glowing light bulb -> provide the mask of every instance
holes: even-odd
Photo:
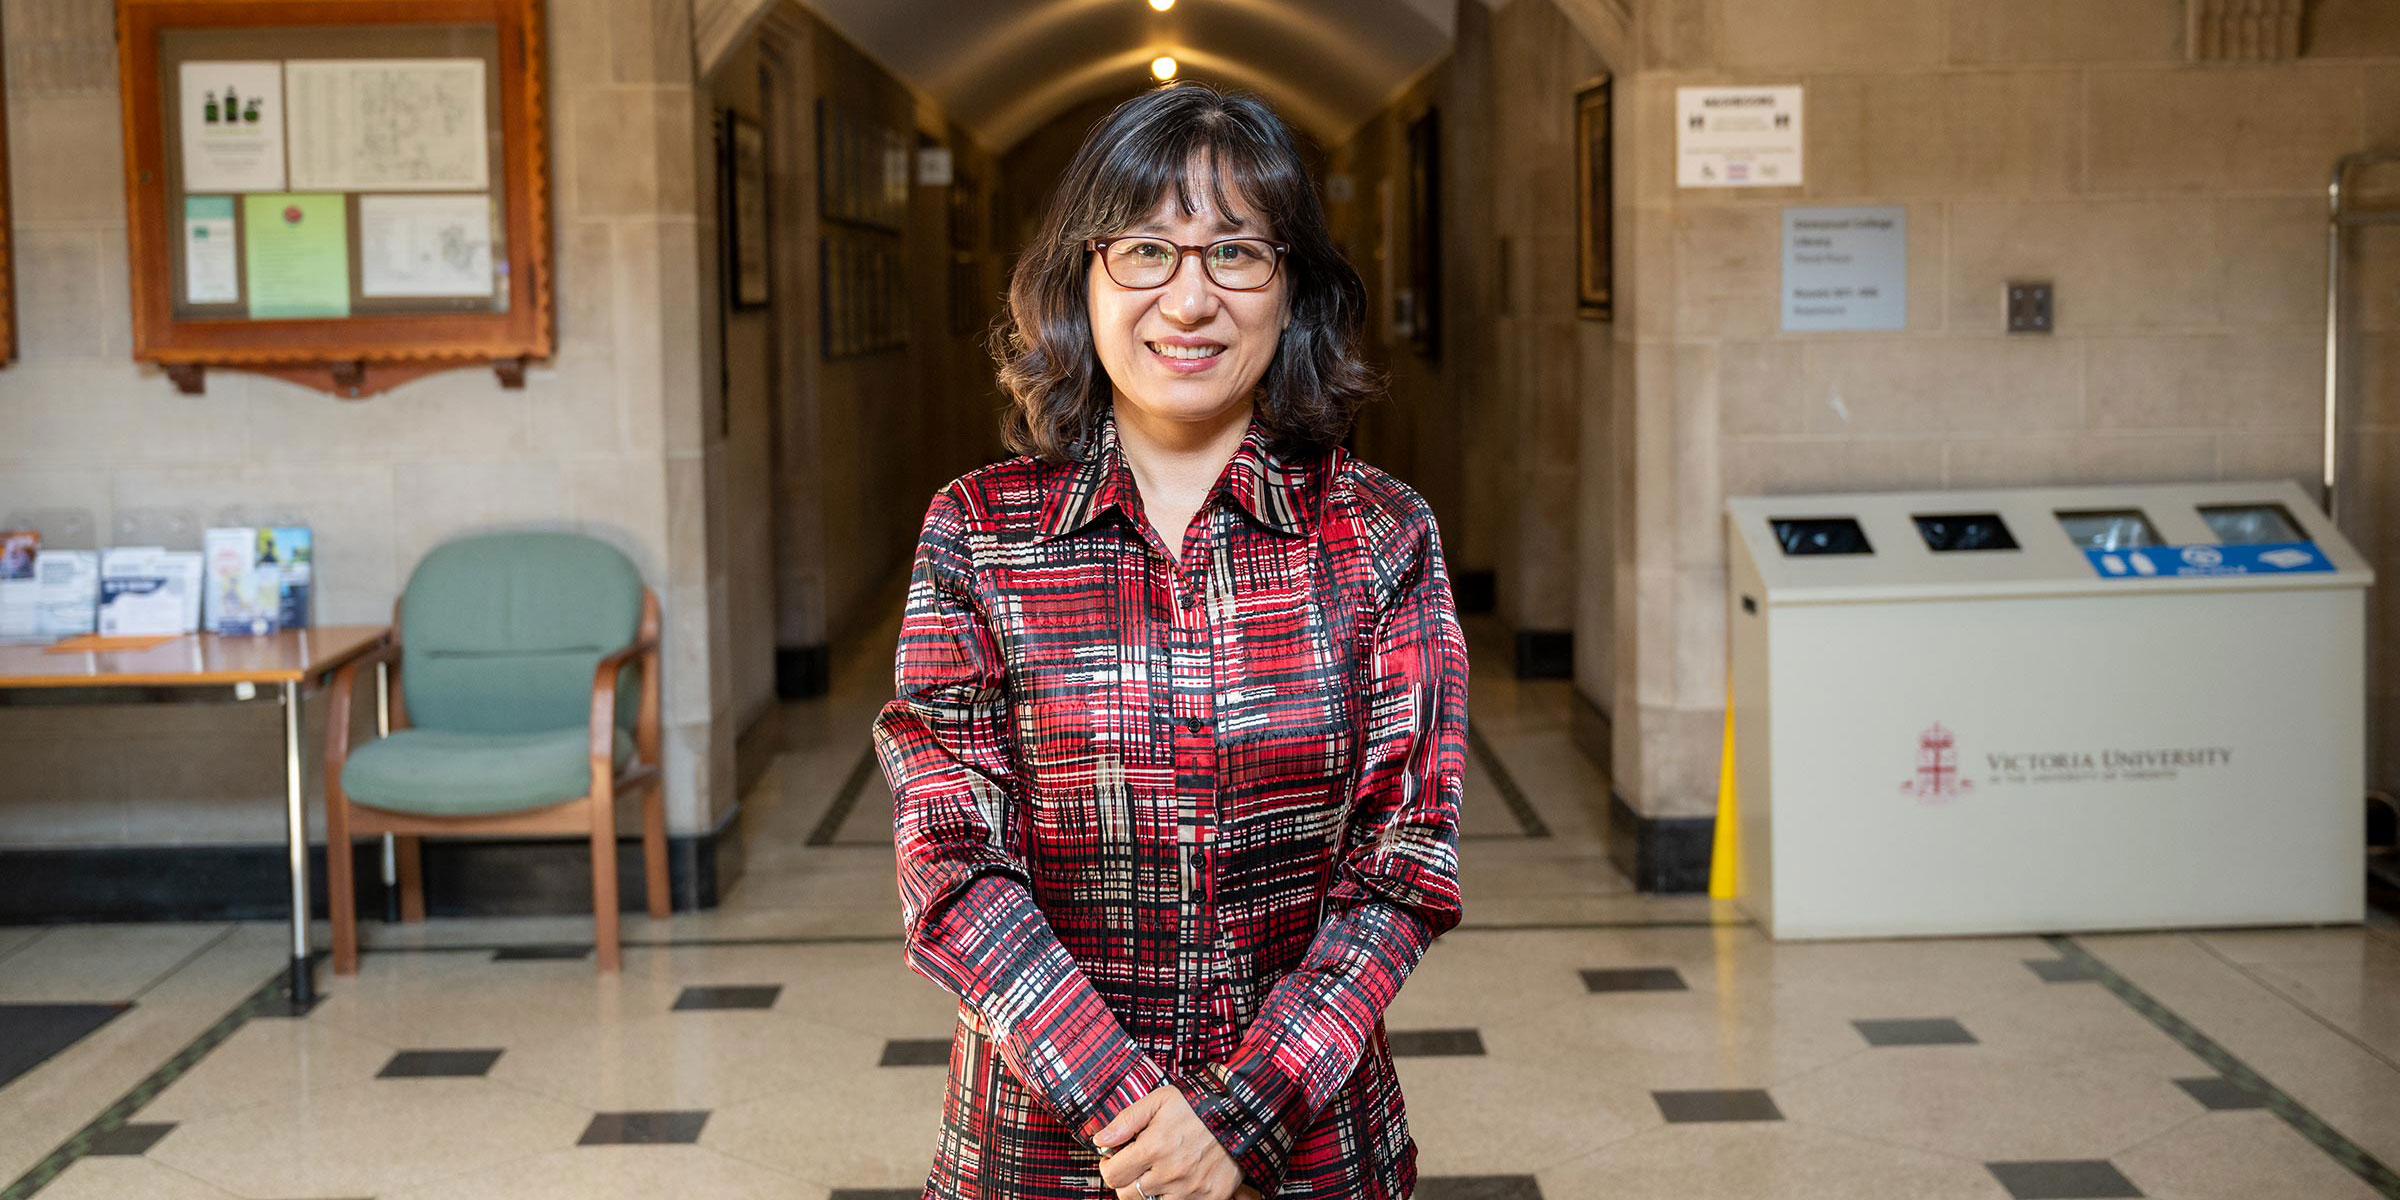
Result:
[[[1176,76],[1178,68],[1177,61],[1171,56],[1160,56],[1151,62],[1151,71],[1154,77],[1161,81],[1171,80]]]
[[[1156,11],[1163,13],[1171,9],[1175,4],[1175,0],[1148,0],[1149,5]]]

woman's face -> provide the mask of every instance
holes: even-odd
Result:
[[[1209,278],[1198,256],[1182,256],[1165,286],[1146,289],[1122,288],[1107,272],[1098,253],[1088,263],[1088,306],[1098,356],[1113,385],[1116,400],[1152,420],[1207,424],[1248,403],[1273,357],[1289,314],[1289,268],[1285,263],[1267,287],[1254,291],[1226,290]],[[1197,211],[1187,213],[1171,189],[1147,218],[1110,236],[1155,236],[1180,245],[1203,246],[1232,237],[1275,239],[1275,231],[1245,208],[1219,212],[1206,178],[1193,181]]]

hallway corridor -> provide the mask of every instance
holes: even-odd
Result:
[[[2379,1162],[2400,1161],[2400,927],[2381,915],[2363,929],[1777,945],[1706,899],[1636,895],[1607,865],[1598,776],[1567,740],[1567,683],[1513,680],[1498,628],[1472,617],[1476,759],[1465,812],[1466,923],[1437,944],[1389,1012],[1428,1200],[1749,1200],[2152,1196],[2199,1200],[2330,1200],[2400,1194]],[[276,1016],[277,927],[265,923],[0,929],[0,1002],[131,1006],[0,1090],[3,1200],[647,1198],[896,1200],[915,1195],[937,1130],[952,1004],[901,963],[887,795],[865,747],[868,719],[889,690],[889,628],[835,664],[831,697],[788,707],[786,751],[744,804],[748,870],[720,909],[654,922],[629,914],[624,974],[594,976],[587,917],[368,923],[361,975],[325,978],[325,999],[303,1019]]]

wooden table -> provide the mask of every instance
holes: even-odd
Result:
[[[387,643],[390,630],[385,626],[333,626],[255,636],[185,635],[147,649],[53,654],[46,644],[0,644],[0,690],[46,688],[173,687],[232,686],[245,700],[256,687],[272,686],[282,707],[289,866],[292,904],[290,996],[296,1011],[314,1004],[314,988],[309,966],[309,897],[301,765],[300,699],[302,687]]]

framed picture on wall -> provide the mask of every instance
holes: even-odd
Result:
[[[724,164],[725,224],[733,305],[738,309],[756,309],[769,304],[771,268],[765,139],[759,123],[728,109]]]
[[[1613,320],[1613,304],[1611,128],[1610,80],[1603,76],[1578,91],[1576,101],[1577,257],[1577,303],[1580,316],[1603,321]]]

